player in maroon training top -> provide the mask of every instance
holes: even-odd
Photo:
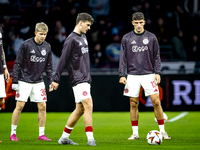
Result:
[[[127,140],[139,139],[138,128],[138,121],[139,115],[138,111],[139,99],[139,94],[141,86],[143,87],[145,92],[145,96],[150,96],[152,103],[154,107],[155,116],[157,120],[159,127],[164,139],[170,139],[170,138],[165,131],[164,126],[163,111],[160,103],[158,85],[160,82],[160,78],[161,70],[160,72],[161,64],[160,55],[160,51],[157,39],[155,35],[145,30],[144,29],[145,22],[144,18],[144,14],[141,12],[135,12],[132,17],[132,23],[134,27],[134,31],[132,31],[123,36],[121,44],[121,50],[119,68],[120,79],[119,82],[125,85],[124,95],[130,97],[130,115],[133,132],[132,136]],[[125,70],[127,64],[127,73],[128,75],[126,80],[125,76]]]
[[[66,64],[69,75],[70,82],[72,86],[75,98],[76,106],[75,110],[73,111],[68,120],[62,135],[58,142],[60,144],[66,144],[77,145],[73,141],[69,139],[70,134],[73,128],[81,116],[83,115],[85,130],[87,136],[88,142],[87,144],[90,145],[95,146],[96,144],[93,136],[92,119],[93,102],[90,93],[90,85],[91,81],[90,66],[90,62],[88,44],[85,34],[89,29],[94,20],[89,14],[85,13],[79,13],[76,20],[76,25],[73,32],[69,35],[65,41],[59,63],[55,74],[53,78],[53,81],[51,85],[52,90],[56,90],[61,77],[61,74]]]
[[[3,47],[3,36],[4,34],[2,29],[0,26],[0,110],[1,112],[1,107],[2,107],[5,101],[4,102],[4,97],[6,97],[5,87],[4,74],[5,74],[6,81],[8,82],[10,78],[10,76],[6,66],[5,55]]]
[[[48,138],[44,134],[45,129],[46,115],[46,102],[47,100],[45,86],[43,78],[43,73],[45,70],[50,85],[53,71],[52,62],[52,57],[51,48],[50,44],[45,41],[46,35],[47,37],[48,28],[45,23],[41,22],[36,24],[35,29],[35,37],[27,40],[22,43],[19,49],[16,60],[14,65],[13,74],[13,80],[12,89],[16,91],[16,96],[15,98],[17,101],[15,110],[13,111],[12,120],[11,133],[10,140],[14,141],[18,141],[16,134],[16,130],[20,117],[21,113],[29,96],[31,101],[37,103],[38,109],[39,134],[38,140],[52,140]]]

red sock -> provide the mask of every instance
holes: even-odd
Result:
[[[71,133],[72,129],[66,128],[68,127],[65,127],[64,132],[68,133],[69,135]]]
[[[136,121],[131,121],[132,126],[138,126],[138,120]]]
[[[160,125],[164,125],[164,119],[160,120],[157,120],[159,126]]]
[[[89,126],[85,127],[85,132],[93,132],[93,130],[92,126]]]

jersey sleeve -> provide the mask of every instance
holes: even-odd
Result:
[[[153,48],[153,53],[154,57],[153,55],[154,59],[154,68],[155,74],[161,74],[161,63],[160,54],[160,50],[158,42],[156,37],[154,35]]]
[[[52,63],[52,59],[51,46],[49,45],[50,46],[50,50],[48,54],[47,62],[45,70],[49,84],[51,84],[52,80],[53,67]]]
[[[4,69],[5,67],[6,69],[6,64],[5,55],[3,47],[3,43],[4,33],[2,29],[0,31],[2,38],[1,48],[0,48],[2,52],[1,55],[2,55],[1,58],[2,64]]]
[[[6,62],[5,55],[3,47],[3,43],[2,45],[2,62],[3,68],[6,68]]]
[[[22,67],[25,53],[25,48],[24,44],[22,44],[19,49],[15,62],[13,69],[12,78],[13,76],[12,82],[14,83],[18,83],[18,79],[20,72],[20,71]]]
[[[119,71],[118,69],[119,73],[119,77],[125,77],[125,73],[126,61],[127,60],[126,55],[126,42],[125,38],[123,38],[121,44],[120,58],[119,65]]]
[[[69,58],[71,55],[72,51],[74,47],[74,42],[76,42],[72,40],[68,40],[66,41],[65,41],[62,51],[62,53],[58,64],[57,67],[55,75],[53,77],[53,81],[59,83],[60,81],[61,75],[64,68],[66,64],[67,62],[68,64]]]

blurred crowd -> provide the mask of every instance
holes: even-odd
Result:
[[[34,36],[34,28],[36,23],[41,21],[47,23],[49,30],[46,41],[47,41],[52,45],[53,59],[55,64],[57,63],[61,54],[63,43],[66,37],[73,31],[77,14],[81,12],[86,12],[90,14],[94,17],[95,21],[87,35],[89,45],[91,60],[91,64],[92,68],[117,68],[120,54],[120,43],[123,35],[134,29],[131,23],[133,13],[140,11],[144,13],[146,22],[145,29],[153,33],[157,36],[161,52],[161,61],[195,61],[197,67],[200,67],[200,21],[200,0],[156,0],[152,1],[148,0],[125,0],[121,1],[113,0],[34,0],[30,1],[24,0],[0,0],[0,25],[3,29],[4,33],[4,48],[7,61],[14,61],[20,45],[25,40]]]

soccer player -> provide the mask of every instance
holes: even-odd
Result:
[[[93,123],[92,119],[93,103],[90,92],[91,75],[90,72],[90,62],[88,44],[87,39],[85,35],[94,21],[90,14],[84,13],[79,13],[76,19],[76,24],[74,30],[65,40],[62,52],[58,66],[55,74],[53,77],[53,81],[51,85],[51,90],[56,90],[58,87],[63,69],[67,65],[68,74],[69,74],[70,83],[73,89],[74,95],[75,97],[76,107],[68,119],[67,123],[65,127],[62,135],[58,142],[60,144],[65,144],[78,145],[69,139],[70,134],[78,120],[83,114],[83,118],[85,127],[85,131],[87,136],[88,142],[87,144],[91,146],[97,146],[93,136],[93,126],[92,128]]]
[[[19,49],[16,60],[14,66],[13,72],[12,87],[13,90],[16,90],[16,107],[13,112],[12,117],[11,133],[10,140],[14,141],[18,141],[18,138],[16,136],[16,130],[20,117],[21,112],[23,109],[29,97],[31,102],[37,103],[38,111],[39,133],[38,140],[44,140],[49,141],[50,139],[45,136],[46,110],[46,102],[47,100],[45,86],[43,77],[43,73],[45,70],[50,85],[53,71],[52,62],[52,57],[51,48],[50,44],[45,41],[48,31],[48,27],[45,23],[41,22],[36,24],[35,29],[35,37],[28,39],[22,43]]]
[[[144,14],[141,12],[137,12],[132,15],[132,25],[134,26],[134,30],[124,35],[121,44],[121,48],[119,68],[119,76],[120,78],[118,82],[125,85],[124,91],[124,95],[130,97],[130,115],[133,133],[128,140],[139,139],[138,129],[138,125],[139,113],[138,111],[140,87],[142,86],[145,92],[145,96],[150,96],[154,109],[155,116],[157,119],[160,131],[164,139],[172,139],[166,134],[164,126],[163,111],[160,103],[158,85],[161,80],[160,76],[161,72],[161,69],[160,51],[157,39],[155,35],[149,32],[144,29],[145,21]],[[127,80],[125,77],[125,70],[127,64]]]
[[[6,66],[5,55],[3,47],[3,37],[4,33],[1,27],[0,28],[0,111],[1,109],[1,108],[5,102],[4,97],[6,97],[5,86],[4,76],[5,74],[5,78],[7,82],[9,81],[10,77],[9,73]]]

